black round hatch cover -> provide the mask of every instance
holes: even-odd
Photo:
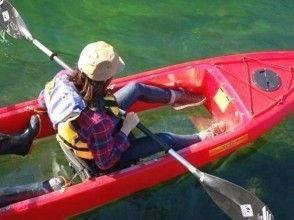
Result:
[[[253,76],[253,81],[257,87],[261,89],[269,92],[277,90],[280,86],[281,84],[281,80],[277,73],[269,69],[263,68],[265,69],[258,69],[254,71]]]

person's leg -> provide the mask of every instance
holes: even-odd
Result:
[[[154,86],[142,84],[142,83],[131,82],[116,92],[115,91],[114,95],[118,104],[120,108],[126,111],[138,100],[146,102],[168,103],[169,102],[171,98],[171,94],[170,90]],[[113,118],[113,123],[119,126],[122,119],[118,118]]]
[[[129,165],[134,164],[140,159],[145,158],[152,155],[162,151],[164,151],[164,149],[155,141],[150,137],[146,136],[139,138],[130,141],[131,145],[127,151],[123,153],[121,158],[117,165],[117,167],[121,168],[131,166]],[[175,150],[179,150],[192,144],[201,141],[201,140],[197,134],[187,135],[181,135],[165,132],[164,133],[160,133],[156,134],[159,138],[169,146]]]
[[[23,156],[27,155],[30,151],[33,140],[37,135],[39,131],[40,125],[40,121],[39,116],[35,115],[33,115],[30,120],[29,126],[21,133],[16,135],[2,134],[0,132],[0,155],[9,154],[14,154]]]
[[[114,94],[119,105],[123,110],[128,110],[129,107],[138,100],[146,102],[167,103],[171,100],[171,93],[169,89],[163,89],[159,87],[148,85],[146,85],[141,83],[131,82],[119,90]]]
[[[197,95],[186,91],[182,89],[177,90],[171,89],[167,89],[161,88],[156,86],[148,85],[141,83],[131,82],[119,90],[114,94],[120,107],[124,110],[128,110],[129,107],[138,100],[146,102],[159,103],[168,103],[172,105],[174,109],[179,110],[188,107],[195,106],[205,103],[206,97],[202,95]]]

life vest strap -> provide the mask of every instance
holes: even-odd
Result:
[[[74,150],[73,151],[76,156],[81,158],[84,159],[90,160],[94,159],[92,153],[87,149],[83,148],[79,148],[71,144],[61,136],[58,134],[57,133],[56,137],[58,141],[63,143],[63,144],[70,149]]]
[[[80,151],[88,152],[90,150],[87,148],[80,148],[75,146],[70,143],[64,138],[59,134],[57,134],[60,139],[69,147],[75,150]]]
[[[72,149],[76,155],[77,156],[83,159],[87,159],[90,160],[94,159],[94,158],[91,151],[89,149],[87,143],[83,142],[82,141],[78,139],[78,135],[72,127],[71,128],[70,121],[65,121],[67,122],[61,123],[58,126],[58,131],[56,136],[57,140],[63,142],[67,147]]]

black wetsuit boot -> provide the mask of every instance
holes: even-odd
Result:
[[[40,121],[39,116],[35,115],[33,115],[30,120],[30,123],[28,127],[21,133],[15,135],[1,134],[0,132],[0,155],[7,154],[14,154],[23,156],[27,155],[30,151],[32,143],[34,139],[37,135],[39,131],[40,127]]]

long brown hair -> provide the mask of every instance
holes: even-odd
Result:
[[[97,101],[99,98],[103,98],[105,96],[110,92],[107,88],[111,81],[111,79],[109,79],[105,81],[94,81],[90,79],[83,73],[77,68],[75,68],[72,74],[68,76],[68,78],[75,86],[78,90],[81,95],[88,106],[95,106]]]

